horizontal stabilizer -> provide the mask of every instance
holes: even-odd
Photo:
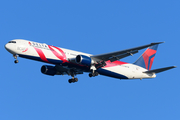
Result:
[[[143,72],[146,73],[158,73],[163,72],[170,69],[175,68],[177,67],[175,66],[171,66],[169,67],[161,68],[148,71]]]

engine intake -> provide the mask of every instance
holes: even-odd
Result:
[[[90,57],[83,55],[77,55],[75,61],[76,59],[76,63],[84,65],[90,66],[92,66],[90,65],[94,63],[92,59]]]
[[[44,65],[41,67],[41,72],[44,74],[54,76],[57,72],[54,66]]]

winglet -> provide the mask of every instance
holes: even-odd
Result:
[[[169,67],[161,68],[148,71],[142,72],[145,73],[158,73],[163,72],[170,69],[178,67],[176,66],[171,66]]]
[[[154,43],[151,43],[151,45],[153,45],[165,43],[166,42],[158,42]]]

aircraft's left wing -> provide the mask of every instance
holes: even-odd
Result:
[[[124,50],[114,52],[102,54],[91,56],[92,59],[96,61],[100,61],[104,60],[102,61],[106,61],[110,60],[112,62],[123,58],[134,54],[139,52],[137,51],[154,45],[159,44],[164,42],[158,42],[156,43],[152,43],[150,44],[137,47]]]

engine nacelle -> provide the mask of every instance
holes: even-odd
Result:
[[[83,55],[77,55],[75,61],[76,59],[76,63],[84,65],[91,66],[94,62],[90,57]]]
[[[54,66],[44,65],[41,67],[41,72],[44,74],[54,76],[57,72]]]

